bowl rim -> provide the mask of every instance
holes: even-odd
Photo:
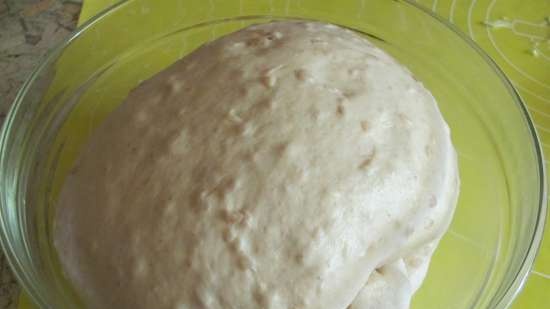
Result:
[[[484,60],[498,77],[514,100],[522,115],[532,139],[538,167],[539,185],[538,208],[533,235],[531,237],[527,251],[522,258],[522,262],[511,283],[506,288],[504,293],[496,302],[494,308],[507,308],[521,291],[533,267],[535,259],[540,249],[544,232],[547,213],[547,190],[546,167],[540,138],[526,104],[512,83],[492,57],[487,54],[475,41],[450,21],[437,14],[426,7],[413,0],[393,0],[407,5],[434,19],[460,38]],[[10,138],[15,117],[23,104],[23,99],[40,74],[44,72],[48,65],[54,62],[65,48],[74,40],[96,23],[129,3],[139,0],[121,0],[105,8],[78,27],[52,49],[45,54],[20,88],[0,129],[0,171],[4,170],[6,141]],[[5,214],[0,211],[0,242],[8,263],[18,283],[29,296],[33,302],[41,308],[50,308],[50,306],[40,294],[35,285],[26,278],[21,262],[14,252],[12,245],[7,237],[8,230],[6,224]],[[4,202],[0,194],[0,203]],[[0,193],[4,188],[0,187]]]
[[[486,52],[469,36],[454,24],[424,6],[413,0],[395,0],[406,3],[420,10],[426,14],[432,17],[448,28],[469,45],[493,70],[507,89],[522,114],[531,136],[537,160],[539,179],[539,186],[538,209],[535,228],[528,247],[529,248],[522,260],[522,264],[516,273],[513,280],[506,289],[505,292],[497,302],[495,308],[508,308],[521,292],[529,276],[534,265],[534,262],[541,248],[545,227],[547,215],[547,188],[546,165],[539,135],[537,131],[532,117],[525,102],[511,81],[492,57]]]

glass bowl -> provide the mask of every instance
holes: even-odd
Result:
[[[76,293],[62,275],[51,239],[52,216],[59,189],[80,148],[91,132],[125,97],[130,89],[204,43],[250,24],[285,18],[318,20],[338,24],[361,32],[411,70],[435,96],[452,131],[452,137],[458,151],[462,187],[458,206],[452,225],[435,253],[426,281],[415,297],[412,307],[425,309],[506,308],[517,294],[530,270],[541,240],[545,215],[545,186],[542,153],[532,122],[520,98],[497,66],[473,43],[452,26],[410,1],[369,0],[360,1],[194,0],[171,0],[161,1],[131,0],[121,2],[87,23],[48,56],[36,70],[18,95],[0,136],[0,211],[1,241],[10,263],[19,281],[39,308],[72,309],[81,307]]]

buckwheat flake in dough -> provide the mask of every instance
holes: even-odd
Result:
[[[64,185],[59,200],[53,239],[66,274],[91,309],[183,309],[198,308],[221,309],[335,309],[408,308],[413,292],[422,284],[434,248],[450,223],[458,191],[457,162],[448,129],[431,94],[402,66],[359,34],[335,26],[319,23],[286,21],[252,26],[207,44],[137,87],[93,134]]]

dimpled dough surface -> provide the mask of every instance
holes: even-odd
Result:
[[[358,34],[327,24],[303,22],[277,22],[252,26],[207,44],[132,90],[128,97],[93,134],[78,159],[60,194],[54,229],[54,242],[66,275],[91,309],[181,309],[200,308],[343,309],[408,308],[411,296],[424,279],[430,257],[452,218],[458,191],[457,162],[448,129],[431,94],[405,68]]]

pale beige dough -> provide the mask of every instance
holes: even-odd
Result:
[[[458,191],[457,160],[448,129],[431,94],[403,67],[360,35],[331,25],[302,22],[277,22],[249,27],[205,45],[134,89],[125,100],[92,135],[62,189],[55,220],[54,241],[67,276],[92,309],[257,309],[337,309],[408,308],[411,296],[423,280],[432,252],[450,223]]]

